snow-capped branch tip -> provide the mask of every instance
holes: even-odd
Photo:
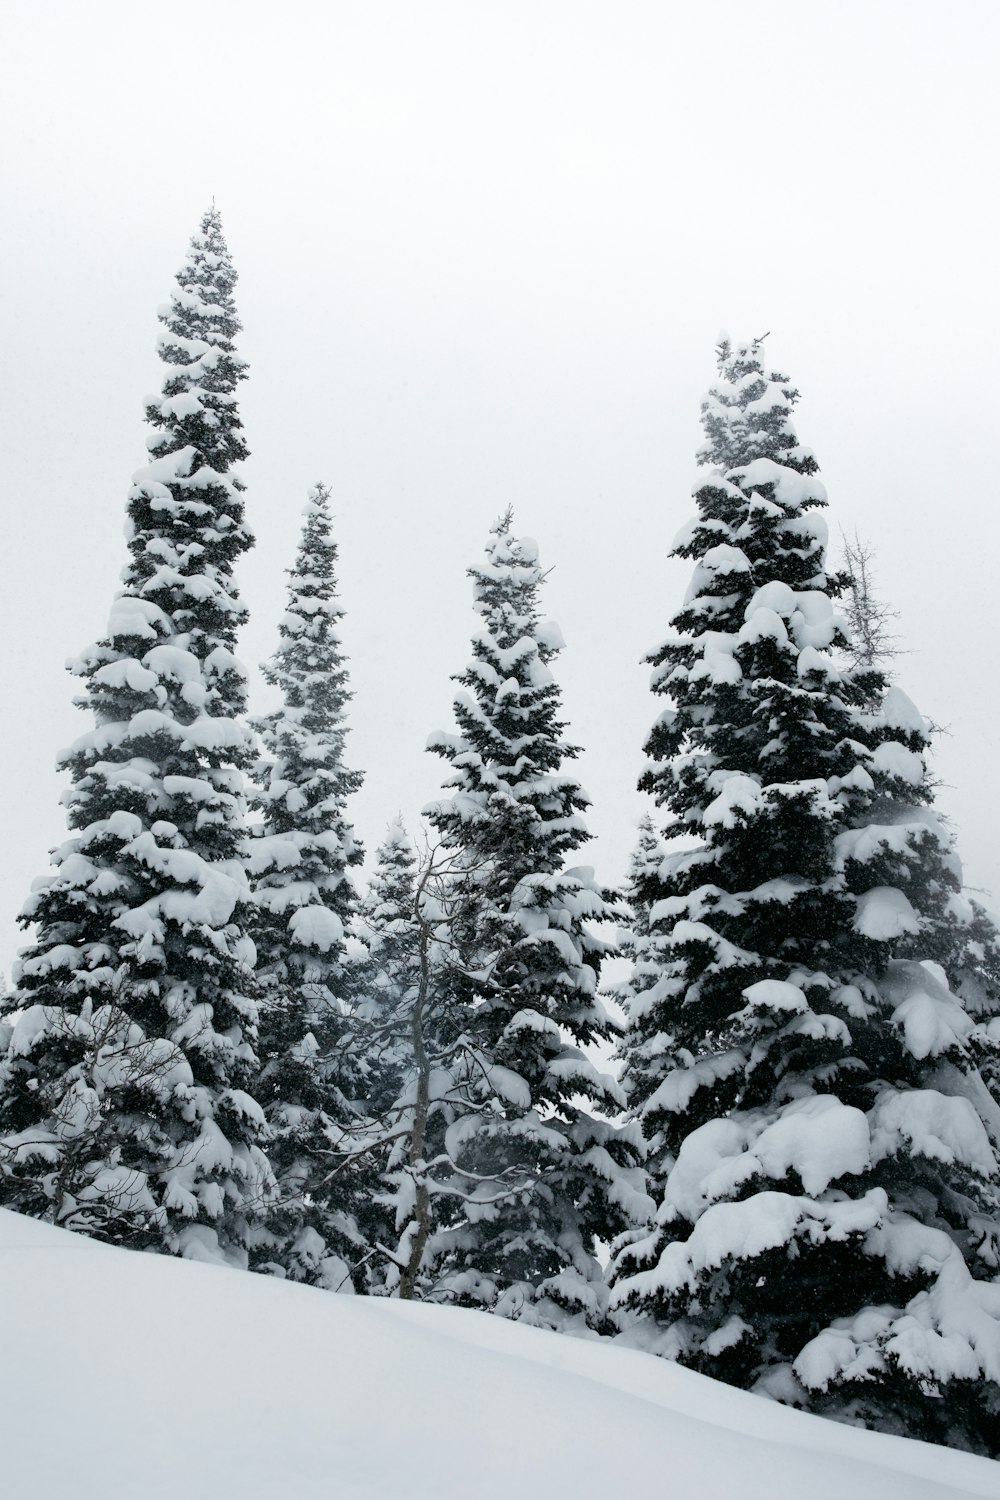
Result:
[[[315,514],[320,514],[326,519],[330,519],[330,503],[332,491],[330,486],[321,481],[317,481],[307,492],[307,501],[301,513],[307,518]]]
[[[508,504],[505,510],[497,519],[494,523],[491,529],[491,535],[501,536],[505,536],[509,534],[512,528],[514,511],[512,504]]]
[[[236,273],[232,269],[229,249],[224,236],[221,214],[213,199],[200,218],[198,231],[192,236],[186,261],[188,265],[194,260],[203,256],[206,251],[218,256],[224,260],[234,280]]]

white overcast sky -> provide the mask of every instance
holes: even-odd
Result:
[[[508,503],[552,570],[546,604],[569,643],[557,667],[591,813],[597,873],[620,879],[644,802],[634,790],[644,737],[657,711],[640,658],[665,634],[689,572],[665,555],[690,510],[700,395],[713,376],[716,334],[761,335],[802,391],[797,429],[817,454],[831,497],[830,526],[860,529],[877,551],[880,589],[899,612],[899,680],[926,714],[949,728],[936,753],[941,805],[955,823],[969,883],[1000,895],[997,644],[1000,470],[996,464],[998,56],[1000,8],[993,0],[798,0],[794,3],[374,0],[169,6],[138,0],[0,0],[0,498],[3,506],[0,964],[6,971],[19,940],[13,917],[65,831],[54,755],[87,727],[62,664],[102,633],[124,555],[121,531],[129,476],[145,459],[142,397],[159,386],[155,316],[203,209],[215,195],[241,279],[249,517],[259,543],[238,577],[254,617],[241,646],[248,664],[269,655],[308,484],[323,477],[334,490],[354,699],[349,757],[369,775],[352,813],[370,848],[398,809],[411,824],[440,786],[442,763],[422,750],[429,731],[450,726],[451,674],[465,665],[473,622],[466,566],[479,557],[491,522]]]

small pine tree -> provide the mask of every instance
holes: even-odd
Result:
[[[449,969],[437,982],[449,992],[444,1034],[464,1060],[464,1090],[444,1140],[450,1175],[438,1184],[439,1227],[429,1251],[440,1291],[468,1303],[542,1322],[605,1318],[606,1296],[595,1243],[620,1231],[648,1208],[637,1161],[637,1137],[616,1129],[609,1118],[623,1103],[619,1089],[587,1057],[587,1047],[610,1036],[610,1023],[595,993],[600,964],[608,946],[588,925],[609,917],[609,897],[587,869],[566,868],[566,858],[589,838],[581,814],[588,803],[577,781],[561,767],[578,752],[562,740],[559,694],[550,666],[562,644],[557,628],[539,620],[538,595],[543,578],[534,542],[512,535],[510,511],[493,529],[484,564],[471,570],[481,625],[455,701],[458,734],[433,736],[429,746],[449,762],[451,796],[428,809],[430,820],[455,862]]]
[[[850,668],[850,642],[832,603],[841,583],[825,571],[824,490],[789,418],[796,394],[785,377],[765,370],[760,343],[720,347],[720,380],[703,405],[709,473],[696,489],[697,519],[679,536],[674,552],[695,561],[694,578],[670,637],[653,656],[654,688],[672,701],[653,729],[643,783],[670,812],[681,846],[662,863],[652,921],[664,951],[657,1010],[634,1011],[635,1045],[669,1034],[671,1067],[656,1095],[664,1149],[674,1156],[653,1233],[620,1253],[616,1301],[641,1319],[630,1335],[708,1374],[849,1420],[979,1451],[997,1451],[1000,1411],[1000,1167],[996,1143],[997,1107],[978,1065],[997,1053],[1000,997],[990,965],[996,942],[984,917],[964,899],[950,838],[930,807],[926,727],[908,699],[872,668]]]
[[[235,274],[215,208],[204,215],[162,319],[160,354],[167,367],[162,396],[146,406],[153,460],[134,479],[128,502],[128,562],[106,635],[71,667],[87,684],[79,703],[96,721],[60,761],[73,779],[66,800],[72,837],[54,853],[55,874],[37,884],[20,920],[37,925],[36,941],[23,953],[8,1012],[21,1010],[0,1063],[0,1203],[124,1245],[245,1261],[247,1235],[269,1189],[262,1110],[246,1090],[255,1070],[256,1006],[248,930],[249,894],[239,855],[244,829],[243,770],[252,760],[253,735],[242,719],[246,684],[233,650],[245,613],[233,583],[233,564],[253,542],[244,522],[243,486],[233,465],[247,456],[234,392],[246,369],[236,352]]]
[[[419,983],[420,969],[418,924],[415,909],[417,870],[417,856],[401,819],[390,824],[375,856],[375,866],[360,908],[357,931],[368,952],[359,982],[358,1014],[368,1040],[364,1050],[365,1096],[371,1116],[378,1122],[390,1117],[412,1064],[406,1039],[408,1007]]]
[[[629,965],[628,977],[613,988],[612,995],[626,1011],[626,1028],[618,1048],[621,1084],[628,1102],[627,1118],[639,1121],[645,1145],[645,1164],[651,1192],[662,1191],[666,1173],[674,1158],[665,1149],[657,1090],[674,1066],[671,1049],[671,993],[663,994],[662,978],[669,952],[666,940],[654,913],[660,891],[660,869],[667,850],[648,813],[640,821],[639,835],[629,862],[624,893],[627,916],[620,952]]]
[[[432,1175],[427,1158],[441,1154],[454,1084],[449,1048],[438,1049],[440,998],[436,982],[439,867],[430,854],[420,863],[400,820],[387,830],[360,914],[359,932],[368,952],[358,1016],[369,1115],[367,1153],[378,1174],[378,1190],[371,1193],[362,1216],[366,1238],[374,1248],[375,1292],[407,1298],[427,1294],[430,1285],[423,1268],[424,1251],[433,1225],[430,1198]]]
[[[359,788],[363,775],[344,766],[345,712],[351,697],[339,632],[343,611],[337,596],[337,547],[331,533],[328,489],[320,483],[310,491],[299,551],[291,569],[287,610],[279,626],[280,648],[263,670],[267,682],[281,691],[282,706],[257,724],[267,755],[254,769],[256,822],[248,859],[258,911],[252,926],[262,998],[258,1092],[272,1133],[270,1153],[280,1193],[254,1251],[254,1265],[330,1288],[351,1289],[349,1267],[365,1257],[353,1211],[361,1185],[356,1175],[335,1171],[358,1118],[353,1104],[362,1086],[348,1023],[352,978],[346,941],[358,904],[350,872],[364,857],[344,809],[348,796]]]

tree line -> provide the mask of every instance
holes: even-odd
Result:
[[[68,836],[20,917],[35,933],[0,1004],[0,1205],[130,1248],[230,1263],[336,1291],[446,1301],[565,1331],[616,1337],[736,1385],[844,1420],[996,1455],[1000,1411],[1000,944],[988,913],[964,892],[952,836],[933,808],[927,723],[879,663],[887,616],[871,598],[869,559],[855,547],[851,574],[830,566],[818,464],[793,429],[794,386],[766,362],[763,340],[718,345],[718,377],[705,399],[695,517],[673,544],[694,569],[686,597],[649,664],[661,700],[641,781],[660,814],[644,818],[622,893],[574,862],[589,837],[553,669],[562,639],[542,614],[538,549],[501,516],[471,577],[479,626],[455,695],[455,731],[431,741],[447,772],[419,848],[397,819],[389,825],[364,892],[353,877],[364,856],[347,808],[363,777],[346,763],[348,679],[328,488],[310,491],[275,654],[264,670],[281,706],[252,721],[235,643],[246,615],[233,577],[252,539],[245,520],[234,270],[215,208],[204,216],[161,322],[162,395],[147,407],[150,457],[128,494],[128,560],[104,637],[72,663],[92,725],[66,752]],[[627,978],[601,992],[602,963],[620,945]]]

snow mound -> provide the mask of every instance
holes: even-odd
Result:
[[[180,1489],[189,1500],[466,1500],[603,1500],[621,1493],[666,1495],[672,1500],[801,1500],[924,1500],[996,1495],[1000,1470],[991,1461],[829,1423],[730,1388],[638,1351],[546,1333],[472,1311],[345,1297],[246,1273],[113,1249],[0,1210],[0,1287],[4,1333],[0,1358],[0,1422],[4,1500],[135,1500],[174,1500]]]

